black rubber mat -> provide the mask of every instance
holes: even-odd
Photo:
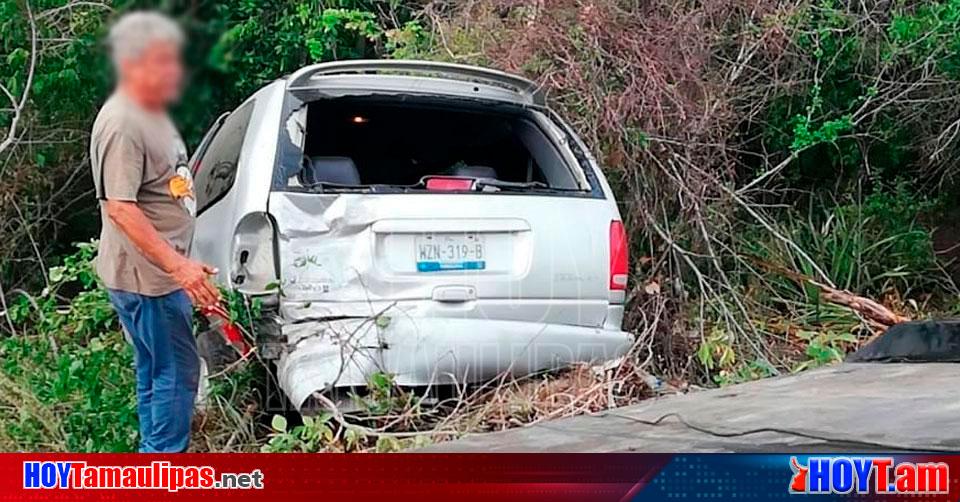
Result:
[[[960,321],[914,321],[896,325],[890,328],[876,339],[847,357],[846,362],[960,362]]]

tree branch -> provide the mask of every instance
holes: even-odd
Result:
[[[17,101],[9,90],[1,86],[3,93],[10,99],[13,106],[13,117],[5,138],[0,144],[0,153],[6,151],[10,146],[14,144],[17,134],[17,128],[22,117],[29,95],[31,89],[35,71],[38,51],[37,46],[38,39],[37,34],[36,23],[28,1],[24,1],[25,8],[30,25],[31,37],[31,43],[30,60],[25,82],[19,101]]]

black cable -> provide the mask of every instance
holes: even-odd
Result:
[[[654,427],[660,426],[669,418],[674,418],[681,424],[689,429],[719,438],[731,438],[740,437],[767,432],[784,434],[819,441],[842,443],[864,446],[887,450],[898,450],[914,452],[945,452],[955,453],[957,449],[926,447],[922,449],[900,445],[844,438],[838,438],[806,433],[800,431],[770,427],[765,427],[741,431],[725,432],[712,430],[708,428],[690,423],[679,414],[675,412],[664,414],[654,420],[647,420],[611,412],[605,412],[599,416],[611,416]]]

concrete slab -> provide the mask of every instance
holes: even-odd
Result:
[[[766,452],[891,451],[960,451],[960,364],[942,363],[903,364],[849,363],[793,375],[769,379],[679,396],[668,396],[594,415],[573,417],[502,432],[471,435],[456,441],[435,445],[419,451],[430,452]]]

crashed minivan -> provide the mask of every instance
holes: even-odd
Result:
[[[621,329],[628,269],[626,235],[612,191],[586,146],[547,104],[537,84],[502,72],[465,65],[414,61],[347,61],[310,65],[259,90],[239,107],[216,121],[192,158],[198,217],[192,256],[219,268],[219,284],[263,303],[255,345],[260,357],[274,362],[280,389],[298,409],[319,394],[338,399],[364,387],[374,373],[390,374],[398,386],[420,387],[477,382],[508,372],[521,375],[579,362],[603,361],[624,354],[632,338]]]

